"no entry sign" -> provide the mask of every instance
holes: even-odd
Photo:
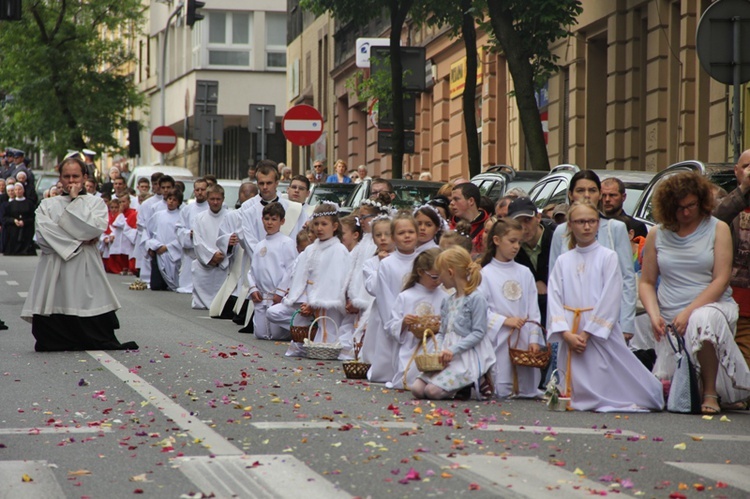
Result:
[[[167,153],[176,147],[177,139],[177,135],[170,127],[164,126],[159,126],[152,132],[151,139],[151,143],[158,152]]]
[[[320,113],[314,108],[308,105],[298,105],[289,109],[284,116],[282,123],[282,130],[287,140],[298,146],[307,146],[312,144],[319,139],[323,131],[323,119]]]

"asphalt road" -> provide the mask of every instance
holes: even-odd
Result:
[[[540,401],[440,402],[414,401],[410,394],[345,378],[340,363],[285,358],[286,345],[258,340],[238,332],[234,323],[208,319],[206,311],[190,310],[190,296],[176,293],[127,290],[132,278],[111,275],[111,283],[121,299],[119,340],[135,340],[142,348],[135,352],[34,353],[30,325],[18,318],[37,260],[32,257],[0,257],[0,316],[11,328],[0,333],[0,466],[0,498],[116,498],[140,495],[162,498],[203,497],[303,497],[307,499],[345,497],[579,497],[622,495],[636,497],[750,497],[750,412],[729,412],[711,419],[673,414],[606,414],[549,412]]]

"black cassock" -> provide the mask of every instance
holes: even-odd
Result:
[[[33,243],[33,238],[35,231],[35,207],[33,202],[26,197],[23,201],[13,200],[6,207],[3,216],[3,222],[4,242],[3,253],[6,255],[36,255]],[[15,220],[23,220],[23,227],[16,226]]]

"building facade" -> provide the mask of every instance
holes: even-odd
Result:
[[[583,11],[569,36],[552,47],[562,68],[539,94],[540,113],[547,131],[550,164],[575,163],[582,167],[657,171],[686,158],[718,163],[732,160],[731,125],[731,88],[712,80],[700,67],[695,48],[695,32],[700,15],[710,4],[710,0],[583,0]],[[303,21],[300,13],[299,36],[293,36],[290,28],[288,86],[299,91],[288,93],[288,105],[303,102],[316,106],[324,116],[326,131],[323,141],[307,150],[287,145],[288,155],[306,169],[314,159],[345,160],[352,169],[363,163],[372,175],[390,176],[390,157],[377,153],[377,128],[369,112],[371,102],[362,102],[352,90],[352,82],[369,74],[355,66],[356,39],[362,37],[388,38],[388,18],[372,20],[367,26],[356,29],[325,17]],[[461,39],[451,39],[445,29],[417,28],[407,23],[401,35],[402,46],[425,46],[427,62],[427,90],[416,97],[416,153],[405,156],[404,172],[430,171],[434,179],[445,180],[469,176],[461,94],[464,48]],[[482,166],[506,164],[522,170],[529,167],[517,109],[512,95],[513,83],[503,56],[481,49],[475,111],[480,135]],[[478,46],[489,47],[488,35],[478,32]],[[742,94],[743,106],[749,105],[747,85]],[[746,125],[743,144],[750,144]],[[290,12],[298,2],[289,0]]]
[[[246,176],[247,164],[257,162],[263,150],[256,134],[249,131],[249,105],[275,105],[277,125],[286,109],[286,6],[284,0],[256,0],[252,2],[238,2],[234,0],[213,0],[200,10],[204,17],[191,28],[184,23],[185,9],[166,26],[171,13],[177,8],[178,1],[152,1],[149,5],[148,26],[143,37],[138,40],[138,66],[135,76],[136,82],[148,97],[149,109],[135,117],[141,121],[141,164],[151,164],[160,161],[159,153],[150,145],[151,131],[162,124],[169,126],[178,134],[177,148],[167,154],[166,164],[189,167],[197,174],[211,173],[220,178],[240,178]],[[265,155],[278,161],[285,161],[286,148],[280,127],[276,125],[274,133],[267,135]],[[198,82],[217,82],[218,98],[214,108],[201,105],[198,88],[215,88],[202,86]],[[162,76],[164,80],[165,121],[161,122],[162,98],[160,85]],[[168,36],[166,59],[162,60],[162,50],[166,32]],[[223,127],[209,116],[214,113],[223,119]],[[213,149],[209,127],[213,128]]]

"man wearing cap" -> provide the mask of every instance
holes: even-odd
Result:
[[[534,276],[536,283],[539,307],[543,324],[546,324],[547,298],[547,286],[549,271],[549,257],[553,235],[556,225],[551,220],[543,219],[536,206],[529,197],[519,197],[509,203],[507,217],[518,220],[523,228],[521,240],[521,248],[515,258],[516,262],[529,268]]]
[[[16,178],[19,172],[26,172],[27,180],[30,185],[34,185],[35,183],[34,175],[33,174],[26,164],[25,159],[25,154],[23,150],[13,149],[13,159],[14,163],[13,168],[9,176]]]

